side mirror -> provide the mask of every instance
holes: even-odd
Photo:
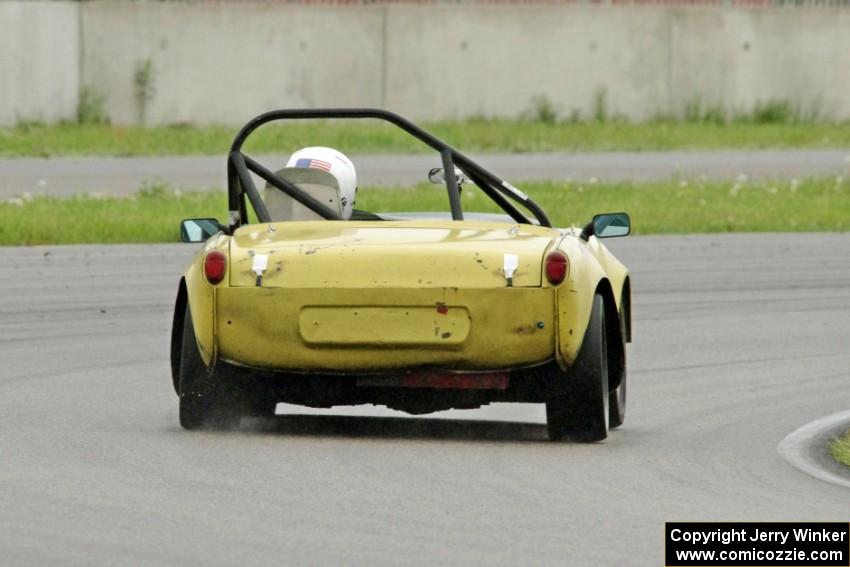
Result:
[[[217,219],[211,218],[203,219],[186,219],[181,221],[180,232],[181,242],[195,243],[204,242],[212,236],[227,229],[219,223]]]
[[[428,176],[429,181],[433,184],[445,184],[445,178],[444,169],[437,167],[438,168],[433,168],[429,171]],[[467,181],[465,174],[459,169],[455,167],[454,173],[459,187],[461,185]]]
[[[592,236],[599,238],[621,237],[630,234],[630,219],[627,213],[622,212],[616,213],[607,213],[595,215],[592,221],[585,226],[582,231],[580,237],[586,241]]]

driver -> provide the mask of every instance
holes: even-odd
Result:
[[[285,167],[276,173],[340,214],[343,220],[351,219],[357,188],[357,180],[355,167],[349,158],[342,153],[332,148],[315,146],[303,148],[292,154]],[[277,221],[296,220],[319,220],[323,217],[268,183],[265,188],[264,201],[272,219]]]

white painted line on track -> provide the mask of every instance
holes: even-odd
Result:
[[[833,460],[825,446],[832,440],[850,428],[850,410],[830,415],[814,421],[803,426],[786,436],[779,444],[777,448],[780,455],[796,468],[820,480],[841,486],[850,488],[850,473],[844,474],[839,472],[842,466]]]

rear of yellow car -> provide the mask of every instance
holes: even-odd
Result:
[[[555,230],[496,223],[386,223],[305,222],[272,224],[272,230],[254,225],[239,230],[230,241],[228,285],[217,287],[215,329],[218,359],[252,367],[301,372],[362,372],[426,366],[468,371],[510,368],[541,363],[553,357],[555,305],[552,287],[542,287],[541,263],[545,252],[559,235]]]
[[[591,247],[556,229],[514,223],[433,221],[312,221],[248,225],[211,241],[187,273],[186,284],[191,322],[204,364],[238,389],[230,394],[252,414],[269,415],[278,400],[319,407],[343,404],[378,403],[415,414],[454,408],[472,408],[494,401],[546,402],[566,380],[565,370],[576,359],[591,312],[593,292],[605,277]]]

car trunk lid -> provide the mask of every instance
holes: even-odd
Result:
[[[511,269],[516,266],[509,283],[514,287],[537,287],[541,285],[541,267],[543,255],[558,234],[554,229],[529,225],[492,222],[418,221],[309,221],[248,225],[237,230],[231,242],[230,285],[236,287],[259,286],[270,288],[431,288],[439,287],[486,288],[507,287]]]

